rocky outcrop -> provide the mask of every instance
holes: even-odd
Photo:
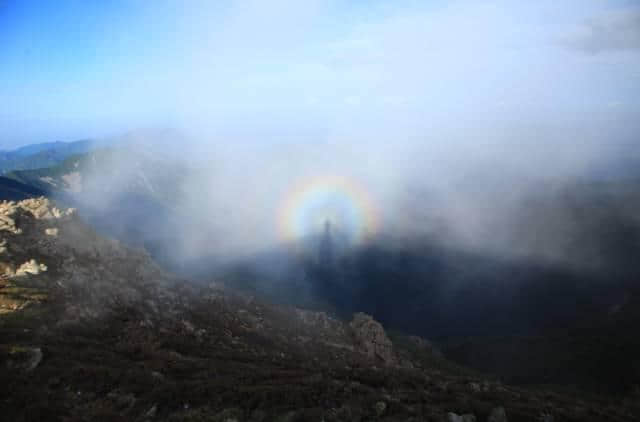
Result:
[[[21,211],[25,211],[32,215],[35,219],[59,219],[74,214],[75,209],[71,208],[63,211],[53,205],[49,199],[42,197],[37,198],[32,198],[20,201],[4,201],[0,202],[0,231],[6,231],[13,234],[21,234],[21,229],[16,224],[14,216]]]
[[[487,420],[487,422],[508,422],[508,421],[504,407],[497,407],[493,409],[492,410]]]
[[[49,236],[53,236],[54,237],[58,235],[58,228],[46,228],[45,230],[45,234]]]
[[[428,340],[418,336],[410,336],[406,339],[413,345],[420,350],[429,354],[435,357],[442,358],[443,356],[441,351]]]
[[[4,231],[9,232],[15,234],[20,233],[20,231],[16,226],[15,221],[12,217],[14,209],[10,208],[3,203],[0,203],[0,231]]]
[[[9,358],[6,362],[6,366],[10,369],[18,369],[27,371],[31,371],[37,367],[40,363],[42,361],[43,355],[41,348],[37,347],[13,347],[8,354]]]
[[[15,221],[11,218],[17,211],[22,210],[29,212],[34,217],[37,219],[57,219],[74,214],[75,209],[71,208],[63,211],[55,206],[53,204],[48,198],[42,197],[32,198],[19,201],[4,201],[0,202],[0,221],[4,221],[7,226],[15,226]],[[0,225],[0,230],[3,228]]]
[[[393,350],[393,346],[382,325],[367,314],[361,313],[356,313],[351,321],[350,326],[353,331],[358,350],[362,352],[371,358],[379,360],[388,365],[394,364],[397,360]]]
[[[467,414],[459,415],[455,413],[451,412],[449,412],[446,416],[446,421],[449,422],[476,422],[477,419],[476,419],[475,415],[471,414]]]
[[[0,288],[0,312],[8,313],[42,302],[44,295],[39,291],[33,291],[28,289],[43,289],[47,292],[54,291],[58,294],[80,296],[82,300],[70,300],[63,305],[66,309],[59,324],[90,316],[95,316],[114,304],[131,303],[139,300],[168,279],[144,252],[127,249],[114,240],[100,237],[89,227],[74,216],[74,209],[60,209],[49,199],[41,197],[18,201],[6,201],[0,202],[0,272],[0,278],[8,287]]]
[[[0,201],[0,231],[7,232],[14,245],[12,246],[6,238],[0,239],[0,254],[3,258],[0,262],[0,276],[7,277],[15,277],[29,275],[37,275],[47,270],[47,265],[34,258],[29,258],[24,262],[24,251],[28,244],[35,246],[35,239],[23,233],[25,228],[19,227],[20,213],[27,213],[30,218],[37,220],[62,219],[73,214],[74,209],[63,211],[53,205],[49,199],[41,197],[28,199],[21,201]],[[44,232],[55,237],[58,233],[58,229],[48,228]]]
[[[29,274],[37,275],[47,270],[47,266],[41,263],[39,263],[34,259],[32,259],[19,266],[15,273],[16,276],[23,276]]]
[[[0,277],[13,277],[15,274],[15,267],[12,263],[0,261]]]

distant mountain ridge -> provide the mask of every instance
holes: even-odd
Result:
[[[10,151],[0,151],[0,174],[5,174],[11,171],[18,170],[25,170],[49,167],[58,164],[71,155],[82,154],[90,151],[96,147],[97,143],[91,140],[80,140],[72,142],[61,142],[61,141],[29,145]]]

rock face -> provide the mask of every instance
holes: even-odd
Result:
[[[57,236],[58,234],[58,229],[56,228],[46,228],[45,230],[45,234],[49,236]]]
[[[350,326],[353,330],[357,345],[359,350],[371,358],[378,359],[388,365],[396,363],[396,358],[393,350],[393,346],[382,325],[367,314],[361,313],[356,313],[351,321]]]
[[[69,301],[63,305],[67,311],[63,314],[64,320],[73,320],[83,316],[96,315],[111,303],[125,303],[137,300],[146,293],[145,284],[149,284],[151,291],[168,279],[144,252],[128,250],[115,241],[101,237],[75,217],[74,209],[61,210],[48,199],[41,197],[18,201],[0,201],[0,314],[6,314],[42,302],[52,293],[63,295],[82,295],[82,300]],[[137,283],[129,283],[132,278]]]
[[[475,415],[471,414],[466,414],[460,415],[451,412],[447,414],[446,419],[447,422],[476,422],[476,419]]]
[[[32,198],[21,201],[4,201],[0,202],[0,230],[15,231],[15,220],[11,217],[21,209],[28,212],[37,219],[57,219],[74,214],[75,210],[72,208],[63,211],[53,205],[49,199],[42,197],[37,198]],[[6,223],[3,226],[2,222]]]
[[[434,346],[430,341],[421,337],[415,336],[409,336],[407,339],[414,345],[418,348],[436,357],[443,357],[441,351]]]
[[[74,211],[63,212],[53,206],[47,198],[35,198],[17,202],[11,201],[4,201],[0,202],[0,234],[3,234],[12,240],[23,233],[23,229],[18,226],[17,220],[22,218],[21,214],[27,213],[29,218],[44,219],[61,218],[72,214]],[[17,276],[23,276],[28,274],[35,275],[47,270],[47,266],[32,258],[24,260],[19,247],[15,251],[10,245],[7,238],[0,238],[0,277],[4,277],[9,278]]]
[[[13,248],[6,238],[0,239],[0,275],[8,278],[29,275],[37,275],[47,270],[47,265],[32,257],[24,261],[24,243],[34,241],[33,237],[23,233],[23,228],[19,227],[18,221],[31,218],[37,220],[63,219],[70,216],[74,213],[73,209],[62,211],[54,206],[47,198],[39,197],[16,202],[12,201],[0,201],[0,232],[4,232],[13,241]],[[47,228],[44,233],[51,234],[50,230],[55,230],[54,236],[58,234],[56,229]]]
[[[19,266],[15,273],[16,276],[23,276],[29,274],[37,275],[47,270],[47,266],[41,263],[39,263],[34,259],[32,259]]]
[[[0,231],[4,231],[15,234],[19,234],[22,230],[16,226],[15,215],[20,213],[21,211],[25,211],[32,215],[35,219],[58,219],[72,215],[75,211],[72,207],[64,211],[60,210],[51,203],[49,199],[42,197],[37,198],[32,198],[17,202],[13,201],[4,201],[0,202]]]
[[[387,407],[386,403],[382,401],[380,401],[375,403],[374,408],[376,415],[376,416],[381,417],[384,413]]]
[[[13,210],[5,206],[5,202],[0,205],[0,231],[6,231],[15,234],[19,232],[15,224],[15,220],[12,218]]]
[[[497,407],[493,409],[492,410],[487,420],[487,422],[508,422],[508,421],[504,407]]]
[[[43,354],[41,348],[25,347],[15,347],[9,354],[9,358],[6,362],[6,366],[11,369],[18,369],[27,371],[31,371],[37,367],[42,360]]]

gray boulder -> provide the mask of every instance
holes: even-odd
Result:
[[[353,331],[358,350],[362,352],[371,358],[376,358],[387,364],[394,364],[396,361],[392,343],[388,337],[382,325],[367,314],[361,313],[356,313],[350,325]]]
[[[467,414],[459,415],[455,413],[451,412],[449,412],[446,416],[446,421],[449,422],[476,422],[476,418],[475,415],[471,414]]]
[[[493,409],[492,410],[487,420],[487,422],[507,422],[508,420],[507,418],[505,409],[502,407],[497,407]]]

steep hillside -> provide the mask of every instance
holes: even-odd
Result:
[[[479,420],[504,421],[635,420],[640,414],[636,402],[569,395],[548,390],[528,391],[507,386],[493,379],[481,377],[441,359],[425,339],[400,337],[391,342],[380,324],[364,314],[356,314],[348,324],[323,313],[272,305],[222,288],[215,283],[200,288],[161,271],[146,255],[99,236],[68,210],[58,210],[47,199],[0,203],[0,222],[2,274],[0,296],[0,413],[12,421],[40,420],[293,421],[317,420],[334,421],[384,420],[389,421],[436,421]]]
[[[152,152],[137,146],[122,146],[118,148],[98,149],[87,154],[75,155],[52,167],[10,172],[6,176],[14,181],[37,188],[48,195],[78,209],[79,213],[97,230],[119,239],[131,245],[144,247],[165,264],[176,264],[179,260],[173,249],[182,234],[181,220],[176,211],[187,174],[187,169],[161,153]]]

